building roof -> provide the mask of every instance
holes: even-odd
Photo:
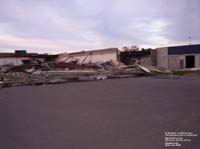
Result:
[[[45,54],[31,53],[22,54],[14,53],[0,53],[0,58],[8,58],[13,57],[11,58],[15,57],[19,57],[17,58],[21,57],[25,57],[38,58],[55,58],[59,55],[49,55]]]

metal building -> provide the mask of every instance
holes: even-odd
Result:
[[[178,46],[168,47],[158,48],[151,51],[151,53],[152,63],[156,66],[173,70],[180,69],[199,68],[200,68],[200,44],[196,44],[198,45],[188,45]]]

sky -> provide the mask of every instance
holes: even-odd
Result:
[[[200,43],[200,0],[0,0],[0,52],[11,52],[15,50],[25,49],[29,52],[49,53],[52,54],[57,53],[107,48],[116,47],[120,48],[127,46],[137,45],[141,48],[153,48],[167,46],[171,45],[194,44]]]

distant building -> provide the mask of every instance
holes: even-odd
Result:
[[[200,66],[200,44],[196,44],[198,45],[188,45],[178,46],[168,47],[158,48],[151,51],[151,56],[153,65],[160,67],[167,68],[173,70],[178,69],[197,68],[199,68]]]
[[[104,49],[88,51],[84,51],[65,54],[61,54],[59,57],[58,61],[63,61],[67,62],[71,61],[75,60],[73,61],[78,61],[78,63],[88,63],[103,62],[110,61],[110,60],[114,61],[118,61],[118,56],[119,50],[116,48],[107,48],[109,49]]]
[[[18,66],[24,63],[23,62],[23,61],[33,59],[37,59],[43,61],[50,61],[56,59],[58,55],[48,55],[44,54],[32,53],[26,53],[26,51],[24,50],[19,50],[15,51],[15,53],[0,53],[0,66],[5,65],[12,64],[16,66]]]

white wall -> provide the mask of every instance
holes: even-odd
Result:
[[[17,66],[21,65],[22,64],[22,60],[28,59],[30,58],[26,58],[20,57],[21,58],[12,57],[9,57],[5,58],[0,58],[0,66],[8,64],[12,64],[11,63]]]
[[[93,63],[98,62],[102,62],[111,61],[109,60],[117,61],[118,59],[117,51],[101,51],[95,52],[97,51],[92,51],[90,52],[86,52],[75,54],[77,53],[73,54],[69,54],[72,56],[73,56],[74,59],[79,59],[79,63],[82,63],[85,58],[87,59],[83,62],[86,63],[92,62]],[[66,58],[70,56],[68,55],[63,55],[62,57],[61,55],[58,61],[62,61],[66,59]],[[67,62],[71,60],[70,58],[68,61],[65,62]]]
[[[196,54],[198,55],[195,55],[195,67],[200,68],[200,54]]]
[[[79,59],[80,64],[81,63],[81,61],[82,63],[85,58],[87,59],[83,62],[86,63],[93,62],[91,63],[100,62],[104,62],[109,61],[111,60],[116,61],[117,59],[116,53],[104,53],[102,54],[94,54],[90,55],[86,58],[87,55],[77,56],[73,56],[78,59]]]

